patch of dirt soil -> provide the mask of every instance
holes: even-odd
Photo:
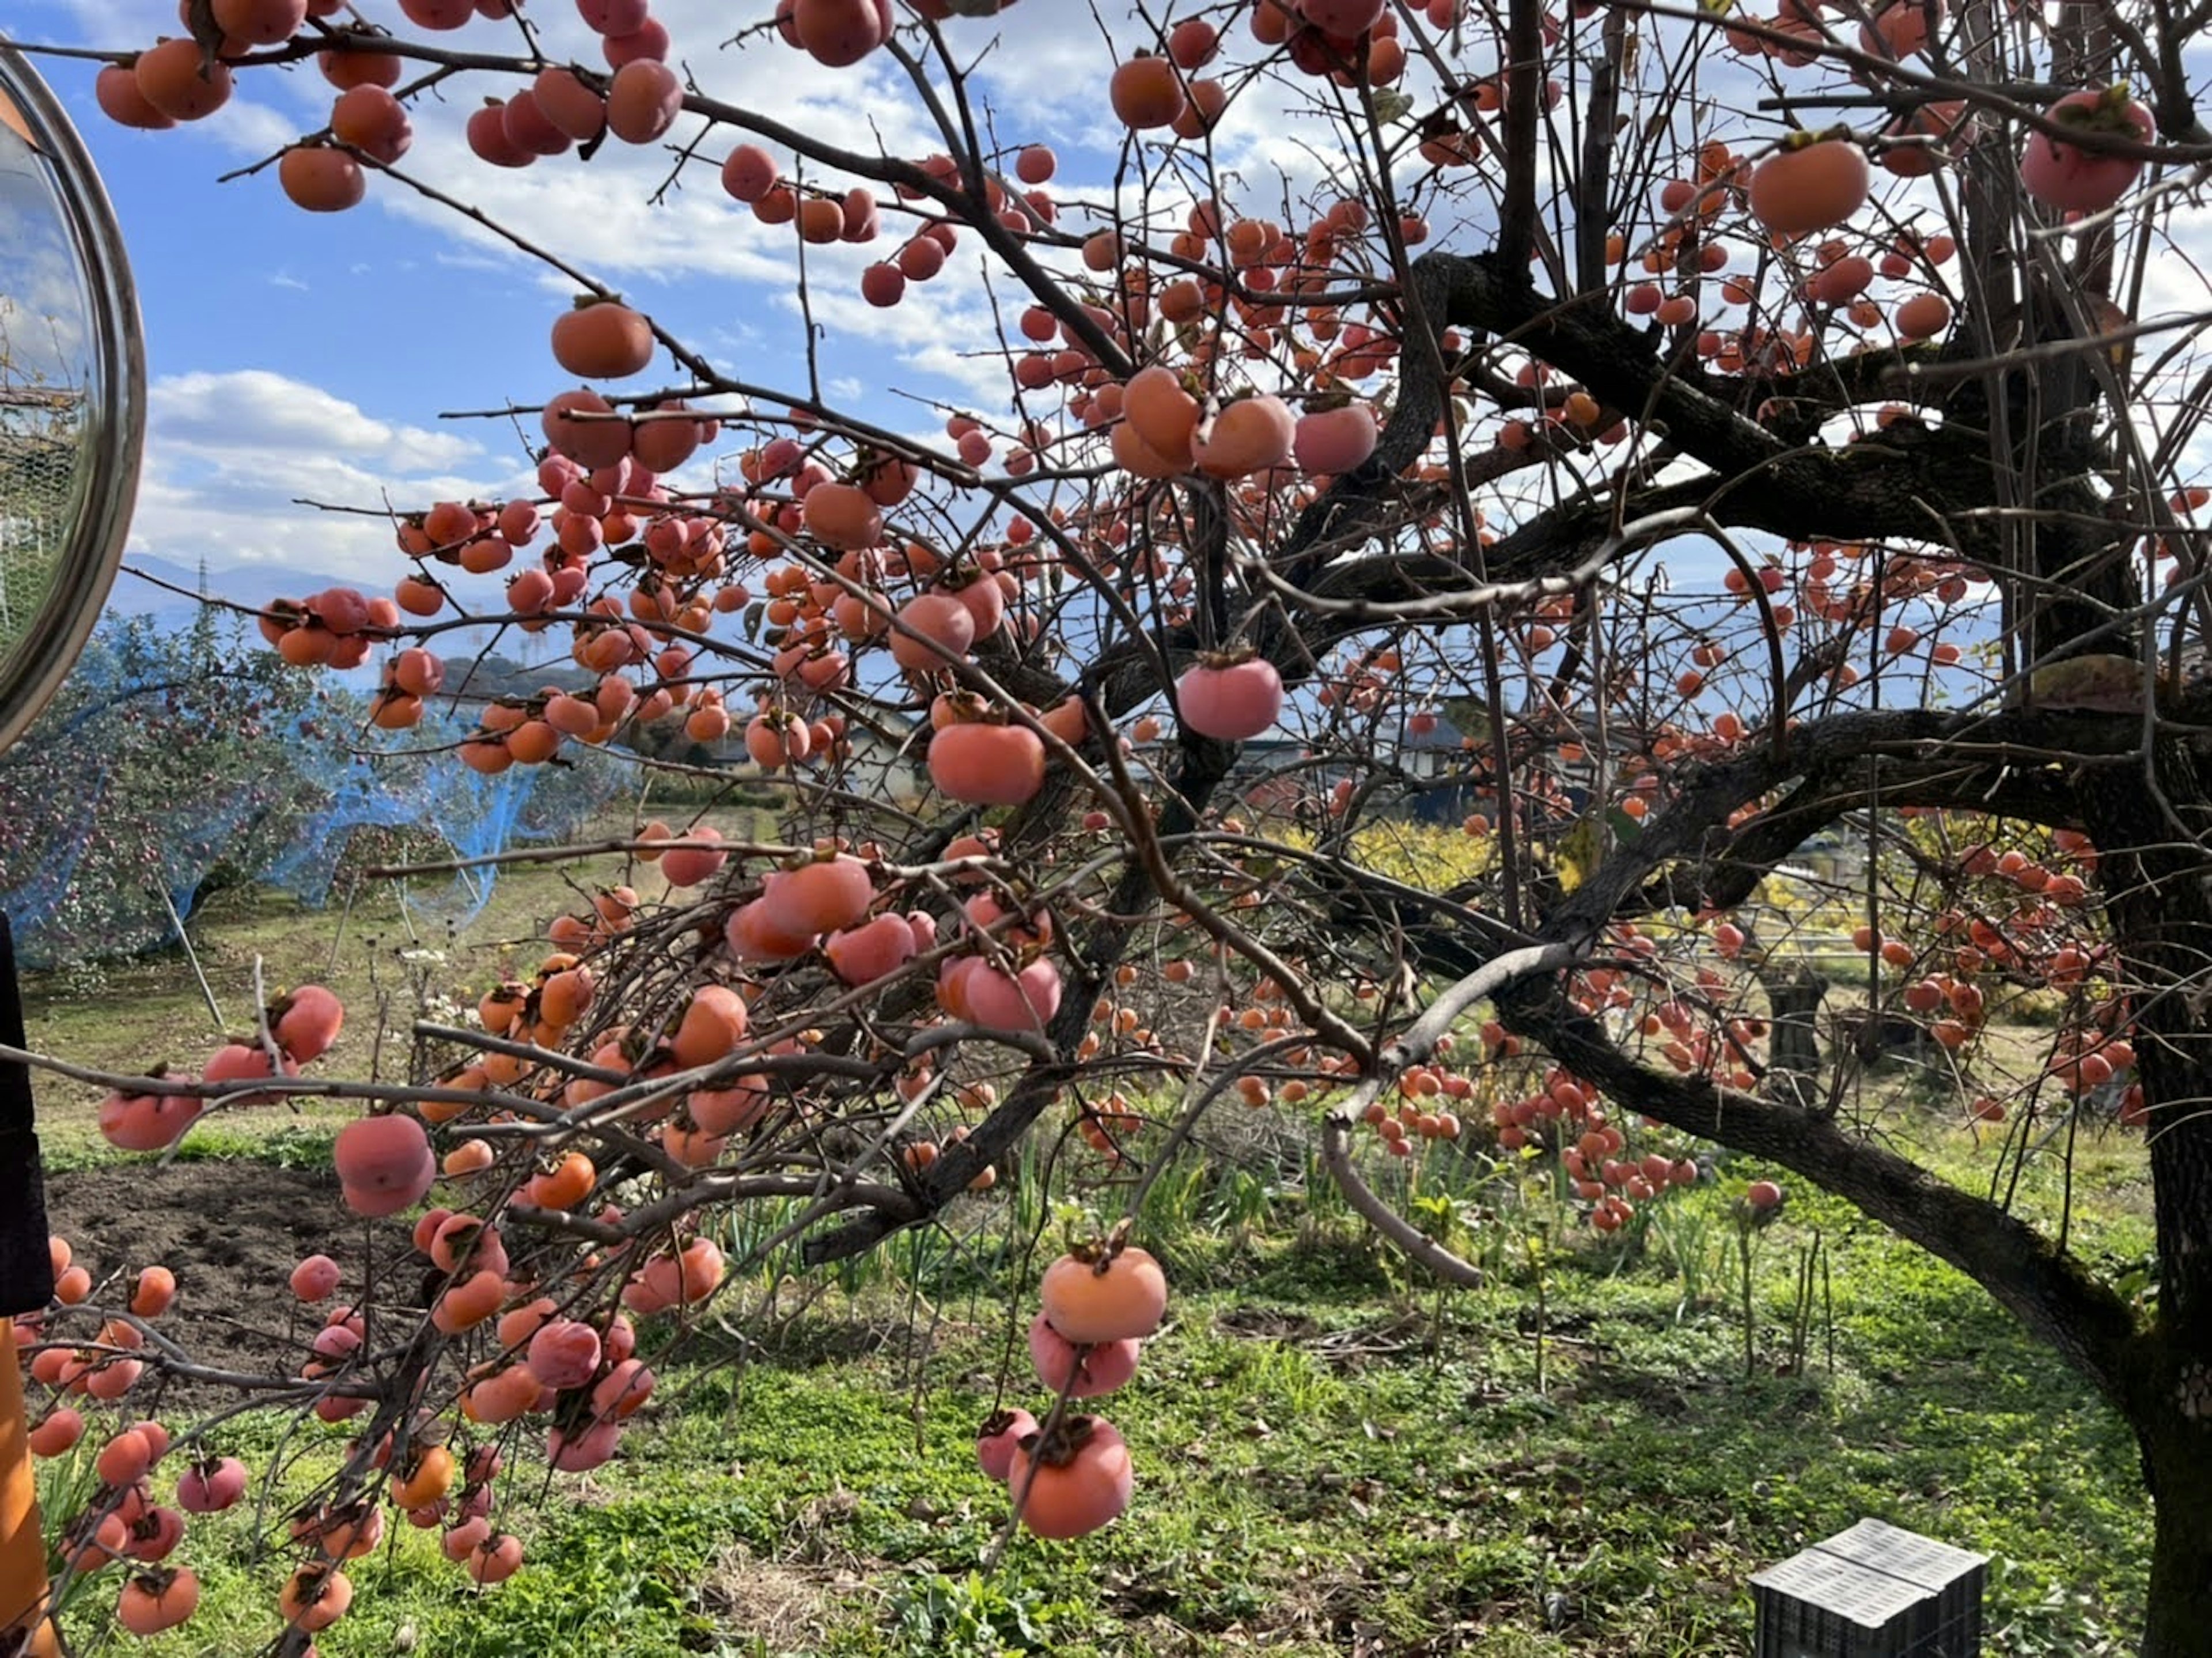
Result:
[[[198,1362],[231,1370],[264,1375],[293,1375],[302,1357],[301,1346],[322,1321],[293,1298],[286,1284],[294,1264],[319,1250],[347,1260],[358,1235],[339,1199],[336,1176],[328,1169],[287,1169],[253,1161],[97,1169],[48,1175],[47,1202],[51,1230],[67,1240],[100,1287],[97,1299],[116,1303],[128,1292],[109,1277],[160,1263],[178,1278],[177,1301],[156,1326]],[[190,1400],[217,1390],[176,1381],[168,1397]]]

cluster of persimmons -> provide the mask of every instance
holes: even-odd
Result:
[[[501,1470],[526,1442],[556,1471],[613,1457],[656,1376],[639,1354],[640,1323],[686,1319],[726,1289],[716,1206],[752,1196],[794,1204],[865,1185],[898,1201],[926,1188],[1028,1065],[1092,1066],[1066,1124],[1099,1154],[1088,1173],[1107,1193],[1147,1156],[1154,1078],[1217,1080],[1252,1108],[1296,1108],[1355,1078],[1320,1029],[1345,1009],[1396,1018],[1394,976],[1374,961],[1347,965],[1291,896],[1313,823],[1353,823],[1391,742],[1438,730],[1468,617],[1413,618],[1350,637],[1328,662],[1258,647],[1267,580],[1300,515],[1388,459],[1406,489],[1402,528],[1493,545],[1469,471],[1507,480],[1600,465],[1642,416],[1522,352],[1495,373],[1406,329],[1400,279],[1498,161],[1517,95],[1552,110],[1575,91],[1547,73],[1457,77],[1419,108],[1478,20],[1458,0],[1234,0],[1101,64],[1097,100],[1135,157],[1204,158],[1238,100],[1285,88],[1325,100],[1345,124],[1342,177],[1306,200],[1238,208],[1221,178],[1110,218],[1044,143],[961,141],[910,160],[848,155],[763,112],[719,105],[674,66],[674,42],[646,0],[573,0],[593,63],[456,55],[440,38],[482,23],[514,28],[570,0],[398,0],[419,39],[380,33],[339,0],[204,0],[179,6],[184,33],[118,58],[99,75],[102,109],[141,129],[201,119],[223,106],[237,74],[312,58],[331,98],[326,126],[284,148],[274,173],[310,211],[355,207],[382,173],[403,176],[428,88],[495,76],[465,124],[473,161],[492,168],[665,148],[710,168],[732,212],[817,250],[812,282],[846,280],[869,307],[915,304],[979,250],[1024,290],[999,332],[1010,411],[945,411],[940,446],[823,405],[817,398],[737,396],[665,324],[604,288],[550,320],[548,353],[571,382],[538,404],[534,485],[503,500],[444,500],[397,519],[391,583],[272,601],[258,618],[274,649],[302,668],[377,666],[367,724],[423,732],[467,680],[449,643],[490,622],[558,641],[571,665],[538,692],[483,704],[459,757],[479,773],[559,764],[656,726],[746,760],[787,795],[786,841],[744,843],[703,823],[641,824],[628,879],[590,892],[525,975],[481,991],[461,1051],[348,1125],[335,1149],[343,1204],[412,1253],[374,1282],[319,1254],[299,1262],[297,1371],[274,1396],[331,1422],[365,1418],[342,1476],[285,1522],[301,1558],[279,1598],[309,1634],[341,1618],[390,1509],[482,1585],[518,1569],[522,1545],[500,1527]],[[1832,352],[1939,344],[1954,326],[1950,237],[1887,220],[1868,229],[1877,167],[1900,190],[1980,140],[1977,113],[1957,101],[1885,104],[1875,128],[1798,130],[1755,149],[1706,132],[1683,144],[1598,243],[1607,315],[1669,338],[1699,371],[1787,382]],[[1838,694],[1860,673],[1967,665],[1939,617],[1983,579],[1965,563],[1841,543],[1793,543],[1729,572],[1626,726],[1608,803],[1566,781],[1591,735],[1579,725],[1512,776],[1468,737],[1467,839],[1524,846],[1616,805],[1632,827],[1662,810],[1682,765],[1740,754],[1756,738],[1765,651],[1818,630]],[[73,1577],[125,1566],[120,1620],[148,1634],[191,1615],[197,1586],[168,1564],[187,1515],[228,1508],[247,1494],[249,1470],[212,1442],[131,1419],[140,1382],[185,1363],[159,1326],[176,1284],[159,1266],[96,1284],[58,1239],[58,1304],[27,1330],[37,1400],[31,1448],[97,1478],[59,1517]],[[1850,939],[1957,1066],[1974,1063],[1993,997],[2057,991],[2077,1012],[2035,1086],[2109,1086],[2139,1115],[2125,1005],[2079,921],[2095,849],[2075,837],[1956,852],[1964,884],[1916,941],[1864,927]],[[1692,1150],[1492,1023],[1449,1037],[1364,1108],[1376,1159],[1553,1158],[1589,1225],[1612,1233],[1703,1173]],[[977,1454],[1031,1533],[1074,1538],[1109,1524],[1133,1491],[1129,1448],[1102,1417],[1071,1407],[1128,1383],[1167,1306],[1158,1264],[1112,1224],[1043,1273],[1030,1345],[1043,1415],[1012,1407],[985,1424]],[[1620,924],[1568,980],[1580,1009],[1673,1072],[1754,1087],[1767,1021],[1753,1010],[1763,952],[1728,916]],[[308,1085],[344,1009],[305,986],[192,1072],[156,1072],[100,1110],[118,1147],[172,1147],[210,1106],[251,1106]],[[1298,833],[1215,812],[1186,838],[1205,855],[1171,870],[1155,823],[1176,754],[1304,728]],[[738,37],[838,70],[889,62],[927,88],[908,41],[942,43],[981,0],[781,0]],[[2102,141],[2146,138],[2150,117],[2122,86],[2069,90],[2019,157],[2031,197],[2056,214],[2096,216],[2124,195],[2142,164]],[[1838,43],[1893,62],[1925,50],[1936,2],[1707,21],[1716,51],[1802,68]],[[1555,586],[1494,619],[1500,669],[1538,685],[1580,621],[1579,598]],[[1389,417],[1418,350],[1436,348],[1453,408],[1396,451]],[[871,819],[861,746],[917,756],[927,786]],[[1095,975],[1071,932],[1142,934],[1139,950]],[[1194,552],[1201,499],[1224,518],[1237,578]],[[1145,658],[1137,695],[1087,676],[1117,641]],[[1426,170],[1410,195],[1366,177],[1364,145]],[[1135,916],[1110,908],[1131,866],[1166,901]],[[1565,76],[1570,22],[1541,19],[1546,64]],[[428,1278],[395,1324],[389,1279]],[[1759,1181],[1747,1201],[1770,1214],[1781,1193]]]

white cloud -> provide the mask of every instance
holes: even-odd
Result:
[[[389,523],[382,518],[301,506],[303,500],[337,507],[418,510],[436,499],[495,496],[525,483],[519,456],[509,463],[469,438],[381,419],[322,388],[264,368],[163,376],[149,388],[148,443],[131,546],[187,565],[204,558],[216,568],[256,564],[339,574],[380,586],[398,574]]]
[[[350,457],[401,473],[453,467],[482,452],[480,445],[457,434],[396,424],[374,418],[351,403],[302,381],[264,368],[222,373],[198,372],[161,377],[149,390],[149,425],[162,445],[223,459],[238,453],[286,459],[307,456]]]

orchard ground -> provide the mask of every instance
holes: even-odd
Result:
[[[501,1515],[528,1543],[529,1568],[496,1589],[471,1590],[437,1553],[436,1534],[396,1524],[378,1552],[353,1564],[357,1610],[320,1639],[326,1655],[599,1652],[745,1655],[1223,1654],[1710,1654],[1747,1649],[1750,1574],[1869,1513],[1992,1555],[1988,1651],[2008,1655],[2117,1653],[2141,1619],[2149,1544],[2135,1450],[2124,1424],[1975,1286],[1801,1182],[1752,1248],[1753,1369],[1747,1376],[1734,1199],[1765,1169],[1733,1159],[1613,1239],[1591,1234],[1542,1178],[1441,1144],[1400,1166],[1394,1199],[1490,1270],[1483,1291],[1443,1294],[1368,1233],[1309,1162],[1298,1119],[1269,1110],[1209,1130],[1213,1157],[1176,1165],[1152,1191],[1139,1232],[1175,1285],[1170,1321],[1112,1407],[1138,1463],[1137,1502],[1122,1521],[1086,1543],[1000,1542],[1006,1495],[974,1466],[973,1430],[998,1400],[1040,1406],[1018,1340],[1036,1267],[1032,1168],[953,1212],[947,1233],[904,1236],[826,1280],[745,1279],[736,1313],[657,1334],[655,1425],[599,1472],[517,1487]],[[363,1228],[339,1203],[327,1149],[350,1106],[240,1111],[198,1124],[172,1168],[109,1151],[93,1127],[93,1091],[41,1079],[54,1224],[101,1273],[161,1259],[181,1284],[167,1327],[189,1351],[276,1365],[310,1332],[281,1287],[292,1261],[320,1249],[357,1261]],[[191,930],[225,1012],[250,1007],[255,957],[270,986],[328,981],[354,1008],[330,1073],[367,1075],[384,1002],[386,1072],[406,1064],[407,1028],[424,993],[465,1002],[535,950],[539,925],[592,870],[508,869],[485,911],[459,933],[404,925],[389,894],[367,889],[331,962],[339,912],[302,913],[247,891],[218,899]],[[31,986],[33,1045],[118,1069],[203,1050],[214,1030],[185,960],[179,952],[110,969],[102,989]],[[246,1654],[276,1633],[252,1503],[195,1527],[204,1610],[151,1654]],[[2074,1151],[2072,1236],[2085,1257],[2124,1262],[2149,1252],[2148,1199],[2134,1146],[2086,1130]],[[337,1467],[345,1429],[247,1415],[216,1425],[211,1442],[274,1479],[264,1525]],[[1992,1131],[1936,1132],[1949,1178],[1988,1189]],[[2015,1202],[2051,1224],[2060,1199],[2056,1157],[2033,1164]],[[112,1600],[96,1578],[64,1623],[82,1640],[105,1626]],[[189,1424],[219,1402],[184,1385],[155,1412]]]

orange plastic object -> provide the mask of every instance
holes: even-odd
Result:
[[[25,1650],[39,1658],[59,1652],[52,1623],[42,1619],[27,1649],[20,1646],[22,1631],[40,1612],[48,1592],[46,1549],[41,1532],[33,1471],[27,1442],[26,1412],[12,1321],[0,1320],[0,1652],[13,1655]]]

